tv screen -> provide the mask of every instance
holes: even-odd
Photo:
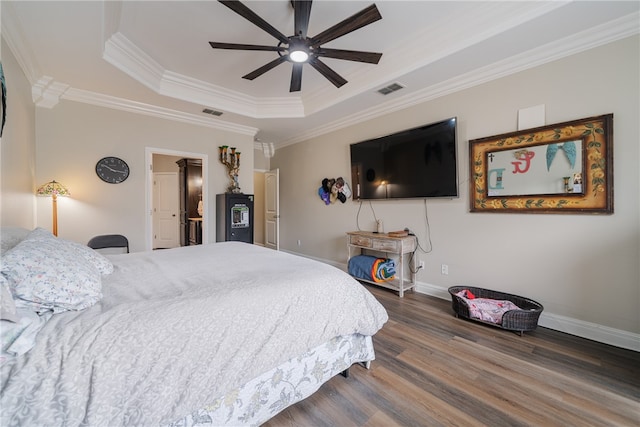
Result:
[[[398,199],[439,197],[444,198],[458,197],[456,151],[456,117],[446,120],[393,134],[379,138],[352,144],[350,148],[353,190],[353,199]]]

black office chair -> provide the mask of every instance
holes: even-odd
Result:
[[[125,248],[127,253],[129,253],[129,244],[128,240],[125,236],[117,234],[112,234],[108,235],[102,235],[96,236],[90,239],[87,245],[93,249],[120,248]]]

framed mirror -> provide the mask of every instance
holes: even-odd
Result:
[[[541,213],[592,213],[613,214],[613,114],[599,116],[484,138],[470,140],[470,212]]]

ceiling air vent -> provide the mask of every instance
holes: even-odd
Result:
[[[224,113],[223,112],[206,108],[202,110],[202,112],[208,114],[216,116],[220,116]]]
[[[401,89],[405,87],[398,83],[394,83],[376,91],[384,95],[387,95],[391,93]]]

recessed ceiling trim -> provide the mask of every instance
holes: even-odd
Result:
[[[163,67],[119,32],[115,33],[106,41],[103,52],[103,58],[109,63],[155,92],[159,92],[163,75],[165,71]]]
[[[449,80],[413,93],[406,94],[324,125],[308,130],[289,139],[277,143],[277,149],[298,143],[372,119],[398,111],[488,82],[550,62],[639,34],[640,30],[637,24],[640,17],[640,13],[634,13],[613,21],[608,22],[546,45],[519,54],[490,65],[456,77]]]
[[[281,97],[256,98],[245,95],[239,92],[230,90],[167,70],[162,78],[160,94],[204,105],[211,105],[218,109],[254,118],[275,118],[304,117],[304,110],[301,97],[293,97],[289,98]]]
[[[108,108],[156,117],[163,119],[173,120],[246,135],[254,136],[259,132],[257,128],[221,121],[208,117],[183,112],[152,105],[83,90],[71,88],[66,91],[62,97],[63,99]]]
[[[35,105],[39,107],[52,108],[59,103],[60,99],[69,88],[69,85],[57,82],[54,81],[52,77],[46,76],[42,76],[36,83],[32,85],[32,99]]]
[[[167,70],[129,40],[121,33],[115,33],[106,41],[103,53],[103,59],[152,90],[159,94],[198,104],[212,105],[216,108],[254,118],[271,118],[304,117],[304,110],[301,97],[258,98],[250,96]]]
[[[518,7],[505,11],[498,3],[492,6],[485,3],[469,4],[466,8],[467,14],[458,16],[455,25],[458,31],[454,41],[450,35],[451,22],[447,21],[432,24],[423,30],[421,35],[398,41],[394,46],[387,49],[376,69],[361,68],[357,71],[343,76],[351,82],[357,82],[357,85],[345,85],[338,91],[331,91],[321,88],[303,95],[306,115],[310,115],[328,108],[361,93],[371,91],[393,80],[400,79],[405,75],[464,49],[484,41],[489,38],[554,10],[569,3],[559,1],[555,2],[538,2],[524,12]],[[476,33],[478,16],[490,22],[483,33]],[[446,43],[433,38],[433,34],[447,34]],[[413,57],[413,61],[406,60]]]
[[[106,43],[103,56],[105,60],[159,94],[202,105],[210,105],[222,110],[253,118],[272,118],[305,117],[331,107],[358,94],[371,90],[389,81],[467,47],[566,4],[566,2],[543,2],[523,12],[520,7],[506,10],[497,7],[487,11],[487,5],[477,6],[470,18],[461,17],[460,19],[477,19],[476,15],[493,16],[492,25],[487,25],[487,31],[481,34],[469,33],[474,25],[459,25],[458,43],[446,51],[438,50],[435,45],[431,54],[425,56],[425,40],[419,37],[399,42],[395,49],[389,49],[375,70],[363,69],[344,77],[355,83],[338,91],[321,88],[298,97],[278,97],[268,99],[250,96],[173,72],[164,68],[121,33],[114,33]],[[417,58],[413,62],[400,69],[397,64],[406,63],[406,58]],[[442,27],[449,27],[451,23],[442,23]]]
[[[17,61],[30,84],[33,86],[42,75],[41,71],[34,54],[32,50],[28,44],[19,24],[19,21],[10,2],[2,2],[0,17],[0,27],[2,30],[2,37],[6,42]]]

